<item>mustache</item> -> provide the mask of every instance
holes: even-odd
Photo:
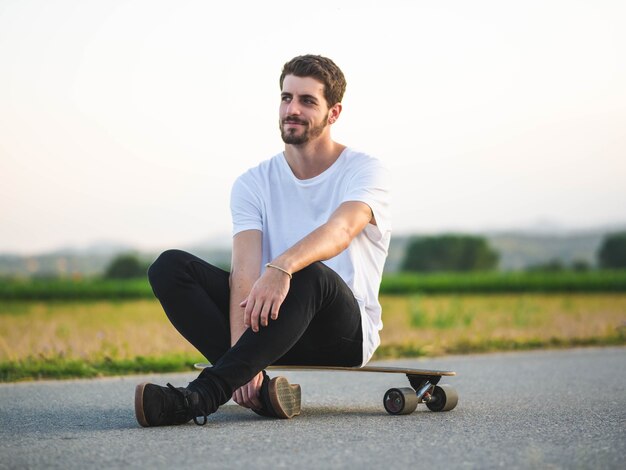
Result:
[[[283,125],[284,124],[293,123],[306,125],[307,124],[306,121],[300,119],[296,117],[288,117],[282,120]]]

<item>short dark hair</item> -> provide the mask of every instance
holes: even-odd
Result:
[[[280,78],[280,88],[282,89],[284,78],[288,75],[293,75],[299,77],[312,77],[324,84],[324,96],[329,107],[341,102],[346,88],[346,81],[343,73],[333,61],[325,57],[318,55],[304,55],[296,57],[285,63]]]

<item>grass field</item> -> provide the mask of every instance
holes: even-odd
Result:
[[[376,357],[416,356],[564,346],[626,344],[626,294],[492,294],[488,295],[421,295],[381,296],[385,325],[382,334],[382,345]],[[0,381],[51,377],[86,377],[100,375],[188,369],[192,363],[203,359],[171,326],[155,300],[128,300],[124,301],[82,301],[78,302],[0,301]]]
[[[438,273],[424,274],[414,273],[385,274],[380,289],[381,294],[388,295],[423,293],[433,294],[524,293],[626,293],[626,270],[602,271],[591,270],[582,272],[572,271],[550,272],[504,272],[494,271],[484,272]],[[153,299],[153,294],[147,279],[143,277],[138,279],[122,280],[111,280],[95,278],[75,279],[68,278],[58,279],[16,279],[0,278],[0,300],[108,300]]]
[[[626,293],[626,270],[600,271],[593,270],[587,271],[577,271],[566,270],[557,272],[502,272],[498,271],[442,273],[407,273],[389,274],[384,276],[380,288],[383,294],[409,294],[413,293],[446,294],[454,293],[458,294],[495,293],[501,294],[508,293],[619,293]]]
[[[384,328],[382,332],[382,345],[378,351],[378,357],[414,356],[540,348],[594,345],[626,344],[626,294],[595,295],[591,294],[503,294],[499,295],[465,295],[459,296],[439,295],[387,296],[381,298],[384,314]]]

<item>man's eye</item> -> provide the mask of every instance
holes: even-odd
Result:
[[[288,96],[282,96],[281,100],[286,102],[291,100],[292,99]]]

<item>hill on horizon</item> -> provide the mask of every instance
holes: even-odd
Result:
[[[563,233],[538,233],[519,231],[488,233],[472,233],[472,235],[484,236],[500,256],[498,269],[505,271],[522,270],[538,265],[556,261],[564,265],[570,265],[574,262],[582,261],[591,266],[597,266],[597,252],[605,236],[609,233],[620,231],[619,227]],[[66,248],[30,256],[7,253],[0,255],[0,276],[35,277],[69,276],[86,277],[101,275],[114,257],[123,253],[135,253],[142,261],[151,262],[161,250],[145,251],[135,249],[128,245],[112,243],[99,243],[82,249]],[[230,250],[221,242],[216,246],[207,241],[179,247],[226,269],[230,263]],[[408,241],[414,237],[425,236],[425,234],[406,234],[392,237],[385,272],[396,272],[400,269]]]

